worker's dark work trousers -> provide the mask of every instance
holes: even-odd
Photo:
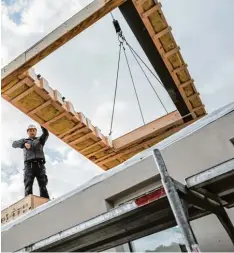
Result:
[[[40,162],[36,161],[31,162],[32,161],[25,163],[24,174],[25,195],[26,196],[30,195],[28,194],[33,194],[33,185],[35,177],[37,178],[38,183],[40,191],[40,196],[49,199],[49,195],[46,186],[48,182],[47,176],[46,173],[46,169],[43,162],[39,161]]]

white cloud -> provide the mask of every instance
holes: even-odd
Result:
[[[50,32],[69,18],[82,8],[84,5],[84,1],[69,0],[71,1],[63,0],[58,1],[56,0],[22,0],[13,2],[14,3],[10,5],[6,5],[3,0],[2,9],[2,34],[3,38],[2,42],[3,56],[3,65],[16,57],[21,53],[27,49],[34,43],[35,43],[46,34]],[[15,23],[11,17],[16,12],[21,12],[21,19],[19,23]],[[91,1],[86,1],[85,5],[86,4]]]
[[[14,15],[16,13],[22,12],[23,10],[24,9],[28,7],[29,1],[30,0],[16,0],[18,1],[13,1],[9,6],[8,4],[7,11],[8,13]],[[4,7],[5,3],[3,0],[3,5]]]
[[[24,194],[23,177],[23,173],[19,173],[11,176],[10,175],[9,182],[9,183],[2,182],[1,185],[1,208],[3,209],[5,208],[16,201],[22,198],[23,198]]]

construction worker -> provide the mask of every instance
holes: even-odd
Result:
[[[12,147],[15,148],[20,148],[24,150],[24,176],[25,196],[33,193],[33,183],[36,176],[40,190],[40,196],[49,199],[49,195],[46,186],[48,182],[46,173],[46,169],[44,165],[45,163],[45,158],[43,150],[44,145],[47,140],[49,135],[48,130],[41,126],[42,132],[43,132],[41,136],[37,138],[37,129],[35,125],[29,125],[27,129],[28,138],[19,140],[13,142]]]

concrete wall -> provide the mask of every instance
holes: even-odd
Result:
[[[153,157],[149,156],[106,179],[87,188],[75,193],[68,198],[55,204],[52,202],[48,204],[48,208],[25,220],[20,222],[15,221],[14,226],[7,230],[2,232],[2,251],[12,251],[20,249],[28,245],[48,237],[58,232],[105,212],[110,208],[141,194],[160,185],[159,177]],[[234,112],[232,112],[181,140],[164,149],[162,153],[171,176],[177,180],[183,182],[185,178],[226,160],[234,157],[234,147],[229,141],[234,135]],[[192,222],[198,240],[203,251],[229,251],[233,250],[230,240],[221,225],[213,215]],[[234,223],[234,209],[230,209],[229,214]]]
[[[234,157],[234,147],[230,141],[230,139],[234,137],[234,113],[232,112],[223,117],[211,124],[194,133],[188,137],[168,147],[162,151],[165,162],[171,176],[184,184],[184,179],[190,176]],[[202,251],[229,251],[233,252],[234,248],[222,225],[214,215],[210,215],[210,216],[202,218],[191,223],[196,235]],[[227,210],[230,217],[234,225],[234,208]]]
[[[120,172],[111,177],[80,192],[75,194],[69,198],[54,205],[51,203],[48,204],[48,208],[41,212],[19,223],[15,222],[17,224],[8,230],[2,232],[2,251],[12,251],[17,250],[38,241],[46,238],[58,232],[76,225],[91,218],[107,211],[110,205],[107,205],[106,200],[116,199],[116,196],[120,196],[126,191],[130,194],[129,188],[136,189],[136,185],[141,184],[145,181],[155,176],[157,173],[156,167],[152,157],[149,158]],[[160,183],[154,182],[155,187]],[[144,173],[142,173],[142,168],[144,168]]]
[[[234,147],[230,141],[230,139],[234,137],[234,112],[232,112],[219,119],[212,123],[195,132],[191,135],[171,145],[163,150],[162,153],[166,164],[170,173],[170,175],[180,182],[184,183],[185,178],[225,161],[234,157]]]

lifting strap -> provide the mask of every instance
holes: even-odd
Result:
[[[116,100],[118,84],[119,74],[120,63],[122,48],[123,48],[124,53],[129,72],[133,86],[138,105],[142,120],[144,125],[145,125],[145,121],[140,103],[139,96],[138,96],[135,84],[130,66],[126,52],[126,50],[124,44],[128,47],[133,56],[143,73],[150,85],[160,102],[162,106],[168,115],[168,112],[165,106],[160,98],[158,94],[147,75],[140,63],[139,59],[160,84],[165,88],[162,82],[147,65],[142,59],[130,45],[124,36],[118,21],[117,19],[116,21],[112,13],[110,13],[112,17],[115,30],[118,36],[119,44],[119,52],[117,70],[116,80],[113,105],[111,120],[111,123],[109,135],[111,135],[112,131],[114,116]]]

